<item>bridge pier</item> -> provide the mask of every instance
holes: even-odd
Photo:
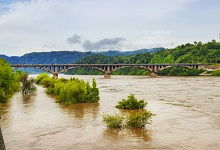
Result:
[[[58,74],[59,73],[55,72],[54,71],[53,76],[54,79],[58,79]]]
[[[111,75],[108,73],[104,73],[104,78],[106,79],[111,78]]]
[[[157,74],[155,72],[151,72],[150,75],[151,78],[153,78],[157,77]]]

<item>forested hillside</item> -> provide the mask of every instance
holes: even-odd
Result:
[[[34,52],[26,54],[22,56],[11,56],[11,57],[4,55],[0,55],[0,58],[2,58],[12,64],[57,64],[66,64],[73,63],[87,56],[89,56],[99,54],[106,56],[125,56],[132,55],[149,52],[150,53],[158,52],[159,51],[165,49],[163,48],[154,48],[150,49],[144,49],[129,51],[123,51],[125,52],[114,50],[104,51],[94,52],[88,51],[90,52],[71,51],[62,51],[42,52]]]
[[[160,51],[152,55],[152,62],[155,63],[220,63],[220,42],[216,42],[215,40],[211,40],[213,41],[204,44],[201,42],[194,42],[193,44],[189,43],[180,45],[173,49],[168,49]]]
[[[105,64],[109,63],[112,64],[123,63],[127,64],[132,63],[139,64],[154,63],[152,64],[163,63],[206,63],[220,63],[220,43],[213,40],[213,41],[206,43],[198,42],[183,44],[172,49],[167,49],[159,51],[155,53],[144,53],[135,55],[125,56],[110,56],[96,55],[85,57],[82,59],[76,62],[76,63],[87,64],[92,64],[96,63],[101,64]],[[145,75],[146,71],[139,69],[128,68],[125,68],[118,70],[112,74],[118,74],[139,75]],[[95,70],[87,68],[77,68],[79,69],[72,70],[67,73],[69,74],[101,74],[101,73]]]

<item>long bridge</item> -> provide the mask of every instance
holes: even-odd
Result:
[[[92,68],[100,71],[103,72],[105,77],[109,77],[111,74],[113,72],[119,69],[124,68],[132,67],[133,68],[139,68],[144,69],[149,72],[151,77],[155,77],[159,71],[169,67],[183,67],[187,68],[206,69],[214,69],[210,66],[212,65],[194,64],[12,64],[11,66],[14,68],[35,68],[43,70],[52,74],[56,78],[58,78],[58,74],[62,73],[75,68],[84,67]]]

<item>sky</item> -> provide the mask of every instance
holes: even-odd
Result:
[[[137,49],[159,47],[172,48],[180,44],[197,41],[207,42],[215,39],[219,41],[220,25],[220,0],[0,0],[0,54],[12,56],[22,55],[31,52],[57,51],[64,50],[93,51],[116,50],[124,51]]]

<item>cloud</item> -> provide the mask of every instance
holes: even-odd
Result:
[[[182,43],[194,41],[208,41],[217,37],[219,31],[220,21],[215,19],[220,17],[219,1],[215,0],[211,2],[203,0],[140,0],[136,1],[130,0],[113,0],[109,1],[97,0],[25,0],[0,0],[0,53],[11,55],[20,55],[32,51],[68,50],[78,50],[83,51],[87,49],[112,49],[127,50],[139,48],[148,48],[154,46],[158,43],[163,46],[171,42],[175,42],[174,46]],[[119,35],[128,39],[125,41],[121,40],[112,43],[108,37],[116,37]],[[77,40],[77,36],[75,36],[71,33],[80,33],[83,37]],[[168,31],[172,33],[161,33],[149,34],[149,32]],[[84,36],[87,37],[89,41],[83,41]],[[104,40],[103,35],[108,39]],[[103,39],[99,41],[96,39]]]
[[[69,44],[80,44],[81,42],[81,36],[75,33],[74,35],[73,33],[73,36],[68,38],[67,41]]]
[[[118,37],[116,38],[107,38],[100,40],[96,42],[92,42],[89,40],[84,41],[82,45],[83,48],[87,50],[100,50],[113,49],[121,47],[123,41],[127,40],[126,39],[122,37]]]

